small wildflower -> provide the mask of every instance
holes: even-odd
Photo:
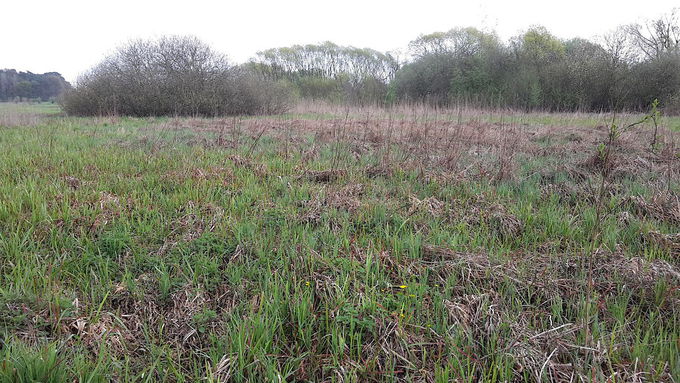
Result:
[[[306,282],[305,283],[306,286],[310,286],[310,282],[308,281]]]
[[[401,289],[405,289],[409,286],[405,285],[400,285],[399,288]]]

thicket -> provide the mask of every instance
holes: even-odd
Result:
[[[513,107],[522,109],[557,111],[645,110],[655,98],[663,101],[669,110],[680,110],[680,31],[675,16],[663,20],[656,30],[649,26],[634,25],[620,28],[597,42],[578,38],[566,40],[558,39],[543,27],[534,27],[505,44],[495,34],[468,28],[421,36],[409,44],[414,59],[401,68],[392,84],[398,99],[430,102],[438,105],[461,102],[481,106]],[[653,54],[643,51],[645,41],[658,41]]]
[[[65,94],[61,102],[65,112],[75,115],[97,115],[116,114],[140,116],[181,115],[204,116],[268,114],[284,112],[289,106],[290,94],[285,85],[264,79],[244,66],[232,65],[227,59],[196,38],[174,36],[151,40],[138,40],[128,43],[78,79],[76,87]]]

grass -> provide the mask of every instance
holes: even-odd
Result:
[[[282,117],[207,119],[70,118],[55,114],[29,119],[16,116],[42,114],[42,107],[23,107],[0,122],[0,381],[238,382],[285,381],[385,382],[628,381],[637,380],[670,382],[680,374],[680,274],[678,270],[680,215],[677,148],[667,118],[660,147],[649,150],[649,125],[622,136],[606,192],[600,237],[593,243],[592,230],[596,227],[595,186],[600,178],[593,155],[607,132],[597,127],[602,115],[518,115],[514,119],[465,111],[460,120],[442,112],[300,111]],[[587,258],[591,257],[592,294],[587,294]]]
[[[63,113],[57,104],[49,102],[35,103],[18,103],[2,102],[0,105],[0,112],[5,116],[16,113],[17,114],[26,114],[49,115],[59,115]]]

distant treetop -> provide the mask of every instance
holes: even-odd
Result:
[[[56,99],[60,94],[72,86],[64,79],[62,75],[56,72],[50,72],[42,74],[37,74],[30,72],[19,72],[14,69],[2,69],[0,72],[0,101],[29,100],[36,100],[47,101]]]

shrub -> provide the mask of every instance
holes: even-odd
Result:
[[[196,38],[173,36],[148,41],[140,40],[133,41],[119,49],[101,63],[79,78],[75,87],[64,95],[60,104],[69,115],[116,115],[149,116],[174,115],[209,116],[244,114],[281,113],[289,107],[290,93],[279,84],[260,78],[245,67],[231,65],[226,58]]]

